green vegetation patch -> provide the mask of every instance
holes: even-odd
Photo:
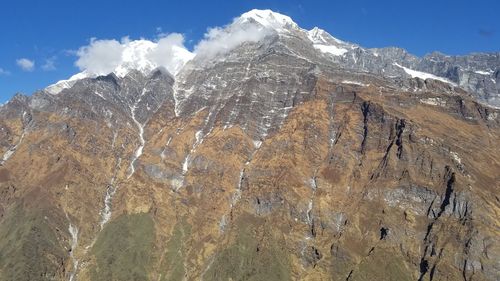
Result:
[[[44,210],[27,210],[18,205],[7,213],[6,217],[0,225],[0,280],[28,280],[32,281],[43,280],[53,280],[60,277],[64,263],[67,259],[69,255],[59,243],[55,232],[49,224],[49,218]]]
[[[161,281],[170,281],[183,280],[185,274],[184,261],[185,257],[186,249],[184,245],[184,240],[190,236],[191,230],[191,225],[184,223],[180,222],[175,225],[172,236],[168,242],[166,252],[161,265],[161,271],[164,272],[162,275]]]
[[[149,280],[148,273],[152,263],[153,247],[155,231],[154,227],[154,223],[150,215],[145,213],[140,214],[122,215],[108,223],[99,235],[96,242],[92,248],[92,253],[96,259],[97,266],[91,269],[91,280],[119,281],[136,280]]]
[[[290,280],[290,264],[287,253],[279,245],[276,239],[270,235],[266,235],[263,239],[257,239],[255,232],[256,226],[241,219],[233,229],[237,232],[235,242],[225,249],[221,250],[216,256],[208,271],[204,275],[204,280],[261,280],[265,281],[280,280]]]

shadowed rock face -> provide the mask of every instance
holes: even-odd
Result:
[[[348,50],[345,57],[330,57],[316,50],[303,31],[296,30],[286,34],[272,34],[260,43],[245,43],[226,55],[208,62],[194,58],[175,78],[161,70],[146,75],[133,71],[121,79],[114,75],[82,80],[55,96],[42,91],[30,97],[18,95],[0,110],[0,280],[246,280],[496,280],[500,279],[499,200],[500,111],[472,99],[478,92],[463,85],[465,63],[478,70],[495,64],[495,57],[473,55],[468,58],[451,58],[436,54],[419,59],[399,49],[362,50],[356,46],[327,37],[326,41]],[[457,86],[435,80],[403,77],[388,78],[376,69],[389,60],[386,72],[400,73],[401,68],[392,63],[455,80]],[[453,65],[462,65],[453,73]]]

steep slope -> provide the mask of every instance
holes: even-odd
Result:
[[[163,68],[146,71],[132,69],[125,73],[79,79],[57,94],[42,90],[30,97],[18,95],[0,109],[0,190],[0,280],[455,280],[496,280],[500,278],[499,199],[500,111],[477,101],[457,84],[431,79],[411,78],[404,68],[442,76],[437,71],[414,67],[421,60],[398,49],[368,50],[339,40],[318,29],[304,31],[288,17],[271,12],[253,10],[234,20],[218,37],[249,29],[262,31],[263,36],[208,55],[197,54],[174,76]],[[391,62],[381,68],[378,60]],[[392,57],[405,57],[403,62]]]

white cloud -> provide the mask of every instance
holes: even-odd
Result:
[[[34,60],[30,60],[26,58],[22,58],[17,60],[16,61],[17,65],[23,70],[25,71],[29,71],[30,72],[34,70],[35,66],[35,62]]]
[[[58,57],[55,56],[45,59],[45,63],[42,65],[42,69],[45,71],[52,71],[56,70],[55,62],[57,58]]]
[[[237,24],[234,23],[224,28],[217,27],[213,28],[209,28],[203,39],[195,47],[195,53],[200,56],[207,57],[211,57],[220,54],[224,54],[237,47],[245,42],[257,42],[261,40],[272,31],[261,26],[259,26],[252,24]]]
[[[194,56],[183,46],[184,40],[182,34],[172,33],[174,34],[165,35],[154,41],[142,39],[138,40],[131,40],[127,37],[122,38],[121,41],[113,40],[99,40],[92,38],[88,46],[81,47],[76,53],[78,59],[74,64],[82,70],[91,75],[105,75],[113,72],[121,77],[127,74],[129,70],[136,69],[146,73],[158,67],[165,67],[170,73],[175,74],[186,62]]]
[[[184,46],[184,39],[183,35],[176,33],[172,33],[159,39],[155,48],[149,53],[148,52],[147,58],[157,65],[165,67],[170,72],[176,74],[184,64],[194,56],[192,53],[187,50]]]
[[[98,75],[105,75],[114,71],[115,68],[119,66],[122,60],[122,53],[124,49],[123,45],[116,40],[99,40],[92,38],[89,45],[80,48],[77,52],[78,59],[74,64],[82,70]]]
[[[0,68],[0,76],[3,75],[10,75],[10,71],[6,70],[2,68]]]

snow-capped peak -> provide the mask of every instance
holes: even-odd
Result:
[[[95,77],[112,73],[121,78],[125,77],[128,73],[134,70],[140,71],[145,75],[160,67],[165,68],[171,75],[176,75],[185,64],[185,63],[193,58],[194,54],[187,50],[183,45],[183,37],[179,34],[171,34],[156,41],[150,41],[145,39],[135,40],[130,40],[126,37],[120,41],[114,40],[97,40],[93,39],[88,46],[83,47],[78,50],[77,54],[79,58],[76,64],[83,71],[66,80],[62,80],[52,85],[48,86],[45,90],[52,94],[58,94],[63,90],[72,87],[79,79]]]
[[[307,35],[310,41],[312,42],[314,47],[324,53],[336,56],[341,56],[345,54],[348,50],[353,48],[353,45],[349,44],[331,36],[329,33],[317,27],[316,27],[311,30],[307,31]]]
[[[315,44],[328,44],[333,43],[342,44],[346,44],[346,43],[332,36],[327,32],[324,30],[317,27],[314,27],[314,28],[307,32],[308,36],[309,39]]]
[[[264,10],[254,9],[241,15],[236,22],[244,23],[250,21],[254,21],[258,23],[267,28],[273,29],[277,31],[282,31],[287,29],[285,28],[298,28],[298,25],[288,16],[272,11],[268,9]]]
[[[318,44],[322,44],[327,43],[326,39],[322,36],[325,32],[325,31],[317,27],[315,27],[309,31],[308,32],[308,37],[313,43]]]
[[[62,90],[70,88],[79,80],[86,78],[91,77],[87,72],[81,72],[70,77],[69,79],[65,80],[61,80],[45,88],[45,90],[49,93],[54,95],[60,93]]]

